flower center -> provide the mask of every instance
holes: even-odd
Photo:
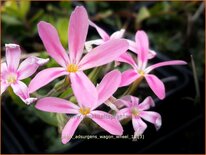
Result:
[[[86,115],[90,113],[90,108],[80,108],[79,111],[82,115]]]
[[[75,64],[69,64],[67,67],[67,71],[71,73],[72,72],[77,72],[78,70],[78,66]]]
[[[6,78],[6,82],[9,84],[15,83],[17,79],[17,76],[14,74],[9,74]]]
[[[131,113],[135,116],[138,116],[139,114],[139,110],[135,107],[131,109]]]
[[[145,76],[143,75],[145,74],[143,70],[139,70],[137,71],[141,76]]]

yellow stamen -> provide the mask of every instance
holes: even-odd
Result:
[[[88,108],[80,108],[79,111],[82,115],[86,115],[90,113],[90,109]]]
[[[78,66],[75,64],[69,64],[67,67],[67,71],[71,73],[72,72],[77,72],[78,70]]]
[[[17,79],[17,76],[14,74],[9,74],[6,78],[7,83],[10,84],[15,83]]]
[[[143,75],[145,74],[143,70],[138,70],[138,72],[141,76],[145,76]]]
[[[138,109],[134,107],[134,108],[131,109],[131,113],[135,116],[138,116],[139,114],[139,110]]]

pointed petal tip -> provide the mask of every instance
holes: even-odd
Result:
[[[7,47],[10,48],[15,48],[20,46],[18,44],[8,43],[10,44],[5,44],[6,49]]]

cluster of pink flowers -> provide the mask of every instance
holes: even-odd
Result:
[[[131,118],[133,126],[135,132],[135,136],[141,135],[147,127],[146,123],[141,120],[143,119],[154,124],[157,130],[161,125],[161,116],[157,112],[147,111],[151,106],[155,106],[152,97],[147,97],[140,105],[137,97],[128,95],[116,100],[112,105],[116,112],[115,115],[99,110],[95,110],[101,105],[107,103],[119,87],[127,86],[131,84],[139,78],[144,76],[149,86],[159,99],[164,99],[165,95],[165,88],[163,82],[157,77],[150,73],[155,68],[168,65],[182,65],[187,63],[181,60],[162,62],[147,67],[148,60],[156,56],[156,52],[149,48],[149,43],[147,34],[143,31],[137,31],[135,38],[135,42],[127,39],[122,38],[125,31],[123,29],[114,33],[110,36],[93,22],[89,20],[88,15],[84,7],[80,6],[75,8],[70,17],[68,32],[68,53],[64,48],[61,43],[56,30],[51,24],[43,21],[39,22],[38,27],[39,35],[48,53],[61,67],[55,67],[46,69],[39,72],[30,82],[28,87],[20,80],[24,79],[32,75],[40,65],[47,63],[50,59],[43,59],[35,57],[30,57],[25,60],[19,65],[20,55],[20,46],[13,44],[6,44],[6,63],[1,63],[1,94],[5,91],[7,87],[11,86],[15,94],[17,95],[27,104],[37,101],[35,107],[40,110],[48,112],[63,113],[73,115],[66,124],[62,131],[62,143],[65,144],[72,138],[78,126],[85,117],[89,117],[102,128],[114,135],[123,135],[123,128],[120,121],[125,118]],[[30,95],[42,87],[48,84],[55,79],[64,75],[69,79],[71,87],[76,98],[78,105],[67,100],[55,97],[32,98]],[[106,74],[97,86],[93,84],[84,72],[86,70],[113,62],[114,61],[130,64],[132,68],[127,70],[122,73],[116,69]],[[102,38],[86,42],[87,35],[89,26],[94,27]],[[137,60],[133,59],[128,50],[132,52],[137,56]],[[121,107],[116,106],[121,104]],[[92,45],[96,46],[94,49]],[[86,48],[86,54],[84,52]]]

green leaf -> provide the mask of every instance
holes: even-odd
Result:
[[[2,22],[3,22],[9,25],[22,25],[22,22],[17,18],[16,17],[5,14],[2,14]]]
[[[69,22],[68,18],[59,18],[56,25],[57,31],[58,31],[61,42],[65,48],[67,47],[68,43],[68,22]]]
[[[19,1],[19,13],[20,11],[19,15],[20,13],[20,18],[25,19],[25,18],[27,14],[30,9],[30,0],[23,0]]]
[[[139,12],[136,18],[136,23],[138,26],[141,22],[150,17],[150,12],[146,7],[142,7],[139,11]]]

